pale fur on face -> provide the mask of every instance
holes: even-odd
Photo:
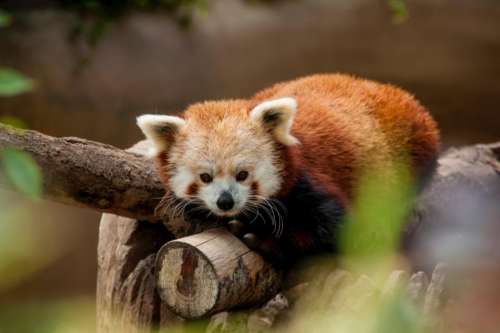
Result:
[[[150,135],[154,128],[162,128],[154,123],[146,129],[141,127],[148,138],[152,139],[159,153],[169,146],[165,168],[168,175],[168,185],[178,198],[195,201],[201,204],[218,216],[233,216],[251,208],[251,202],[258,202],[279,192],[282,182],[283,162],[276,150],[276,141],[286,144],[294,144],[298,141],[289,133],[295,111],[295,100],[287,98],[261,103],[249,113],[243,101],[233,101],[211,102],[193,105],[186,111],[184,119],[158,118],[159,123],[165,127],[165,121],[169,122],[168,133],[176,132],[174,143],[164,144],[161,134]],[[234,201],[234,207],[227,212],[218,208],[216,202],[223,191],[230,192]],[[236,175],[241,171],[248,171],[248,177],[243,181],[236,181]],[[209,174],[212,178],[211,183],[204,183],[199,176],[204,173]],[[197,189],[193,194],[192,188]]]

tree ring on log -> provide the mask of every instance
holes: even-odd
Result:
[[[163,259],[157,262],[157,284],[160,296],[172,310],[182,316],[188,318],[193,318],[200,317],[211,311],[216,304],[219,291],[217,284],[217,276],[214,268],[210,261],[206,258],[202,252],[195,248],[187,245],[180,242],[172,241],[162,247],[159,253],[158,257]]]

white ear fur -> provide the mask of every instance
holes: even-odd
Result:
[[[159,153],[168,149],[169,145],[173,142],[174,136],[185,124],[185,120],[179,117],[173,116],[145,114],[137,117],[137,124],[144,134],[153,144],[154,148],[148,155],[155,156]]]
[[[300,142],[290,133],[297,107],[297,103],[295,99],[290,97],[281,98],[267,101],[261,103],[252,109],[250,113],[251,119],[260,123],[266,127],[269,128],[275,139],[285,145],[292,145],[297,144]]]

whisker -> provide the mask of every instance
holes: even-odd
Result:
[[[258,195],[251,195],[251,201],[259,201],[259,206],[269,217],[273,226],[273,233],[278,239],[282,236],[284,229],[284,218],[283,214],[287,215],[287,209],[283,203],[278,200],[270,198],[266,198],[262,196]]]

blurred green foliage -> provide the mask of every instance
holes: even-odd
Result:
[[[95,332],[95,302],[93,299],[81,298],[71,300],[34,303],[15,303],[3,306],[0,306],[0,332],[33,333],[31,332],[44,333],[80,333]]]
[[[0,123],[14,127],[20,129],[26,129],[27,127],[26,123],[21,119],[20,118],[6,115],[4,116],[0,116]]]
[[[29,91],[33,89],[34,85],[33,81],[15,70],[10,68],[0,67],[0,97],[9,97],[18,95]],[[4,28],[10,25],[11,21],[10,14],[0,8],[0,28]]]
[[[415,194],[409,171],[405,166],[395,167],[390,173],[379,171],[369,171],[363,175],[357,189],[354,204],[347,216],[346,224],[340,239],[342,254],[361,259],[377,260],[377,257],[389,256],[397,251],[403,225],[409,212]]]
[[[0,158],[2,169],[10,183],[20,192],[33,199],[38,199],[42,193],[42,175],[38,166],[31,156],[27,153],[13,148],[6,148],[0,153]]]
[[[0,162],[3,173],[12,185],[19,191],[32,198],[36,198],[40,197],[42,189],[42,184],[41,173],[35,161],[26,153],[13,148],[8,148],[0,151]],[[33,80],[29,79],[14,69],[0,67],[0,97],[12,97],[32,90],[34,86]],[[14,117],[4,116],[0,118],[0,122],[6,124],[19,128],[25,128],[25,123]],[[0,27],[5,27],[10,24],[10,17],[7,12],[0,9]]]
[[[33,81],[27,78],[23,75],[17,71],[9,68],[0,68],[0,97],[10,97],[18,95],[29,91],[33,89],[34,85]]]
[[[165,11],[172,14],[181,26],[187,26],[190,24],[193,11],[197,10],[203,12],[207,11],[208,5],[208,0],[129,0],[123,1],[113,0],[109,1],[103,0],[81,0],[77,1],[63,0],[59,0],[60,5],[65,9],[76,12],[79,18],[70,33],[70,39],[74,40],[84,36],[88,44],[95,47],[103,35],[106,30],[113,21],[132,11]]]
[[[402,291],[393,296],[386,299],[380,308],[376,328],[372,331],[375,333],[412,333],[423,332],[425,327],[422,315],[416,308],[415,304],[411,303]]]
[[[3,173],[12,185],[19,191],[32,198],[38,198],[41,194],[42,184],[41,173],[35,161],[26,153],[13,148],[8,148],[0,151],[0,161]],[[8,97],[17,95],[29,91],[33,88],[32,80],[28,79],[18,72],[14,70],[6,68],[0,68],[0,97]],[[0,122],[19,128],[24,128],[25,124],[16,118],[4,116],[0,120]]]
[[[79,0],[75,1],[71,0],[58,0],[63,7],[85,13],[95,14],[100,16],[117,17],[134,10],[159,10],[174,11],[184,9],[206,9],[208,5],[208,0],[126,0],[122,1],[118,0]]]
[[[408,17],[408,12],[407,7],[404,0],[386,0],[387,3],[389,7],[392,12],[393,18],[393,22],[398,24],[399,23],[403,23]]]
[[[54,2],[64,9],[77,13],[78,18],[69,33],[70,40],[74,41],[83,37],[90,46],[95,47],[113,21],[114,21],[133,11],[164,11],[170,13],[177,21],[181,26],[186,27],[190,25],[194,10],[205,14],[208,10],[210,0],[126,0],[122,1],[116,0],[59,0]],[[385,0],[390,9],[395,23],[402,23],[407,19],[408,15],[407,8],[404,0]],[[5,11],[0,8],[0,28],[10,25],[11,20],[11,16]],[[277,2],[275,0],[243,0],[251,4]]]
[[[1,9],[0,10],[0,28],[8,26],[11,22],[11,18],[9,14],[5,11]]]
[[[22,282],[44,267],[55,259],[56,253],[54,245],[57,241],[48,246],[41,235],[33,232],[37,228],[34,228],[35,219],[28,205],[19,200],[7,192],[0,192],[0,293],[14,287]]]

